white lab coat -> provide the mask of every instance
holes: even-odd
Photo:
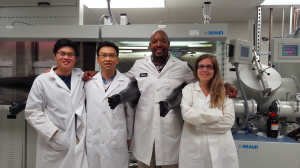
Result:
[[[129,78],[126,77],[116,70],[117,73],[106,93],[104,89],[101,73],[97,73],[90,81],[86,82],[87,114],[87,131],[86,142],[88,162],[90,168],[128,168],[128,151],[127,140],[131,140],[133,129],[134,115],[134,111],[128,103],[118,105],[114,110],[110,109],[108,102],[108,97],[117,94],[128,86],[130,82]]]
[[[173,57],[171,55],[160,74],[151,60],[151,57],[146,57],[145,59],[137,60],[130,71],[124,74],[133,80],[137,80],[139,89],[141,94],[137,107],[136,112],[134,128],[134,134],[131,142],[130,149],[138,160],[150,166],[150,162],[153,148],[153,144],[155,141],[155,147],[156,165],[170,165],[177,164],[179,159],[179,146],[183,123],[182,117],[180,112],[180,108],[173,109],[164,117],[160,117],[160,113],[159,102],[165,100],[173,91],[176,88],[184,82],[190,83],[196,81],[191,70],[185,62]]]
[[[223,109],[211,108],[209,107],[210,101],[210,94],[206,97],[201,90],[198,82],[187,85],[182,91],[183,95],[181,106],[181,110],[184,123],[180,145],[179,168],[238,168],[239,166],[236,147],[230,130],[235,121],[235,114],[232,99],[227,98],[223,106]]]
[[[85,98],[84,87],[84,83],[82,80],[83,72],[79,69],[75,68],[72,70],[71,83],[71,91],[67,86],[53,70],[53,67],[49,73],[39,75],[34,82],[28,97],[25,112],[25,117],[30,124],[38,131],[37,143],[36,168],[65,168],[69,167],[80,168],[87,168],[88,166],[85,149],[86,112],[84,102]],[[76,146],[75,114],[77,117],[77,136],[80,141]],[[57,134],[53,136],[56,130],[60,130]]]

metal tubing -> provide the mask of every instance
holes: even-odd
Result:
[[[292,13],[294,13],[293,20],[294,18],[293,27],[293,31],[297,30],[296,29],[296,11],[297,13],[296,8],[294,8],[294,12]]]
[[[283,37],[284,27],[284,7],[282,10],[282,36],[280,37]]]
[[[272,37],[273,23],[273,8],[270,8],[270,14],[269,29],[269,52],[271,52],[271,43]],[[271,66],[271,55],[269,55],[268,58],[268,66]]]
[[[292,21],[293,17],[292,19],[293,15],[293,6],[290,6],[290,25],[289,34],[293,33],[292,32]]]

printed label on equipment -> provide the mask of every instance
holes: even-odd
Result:
[[[271,130],[278,130],[278,124],[271,124]]]
[[[189,30],[189,36],[199,36],[199,30]]]

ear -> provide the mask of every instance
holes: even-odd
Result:
[[[117,58],[117,65],[119,62],[119,55]]]

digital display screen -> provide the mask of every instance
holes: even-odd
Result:
[[[243,57],[244,57],[248,58],[249,56],[249,50],[251,50],[247,47],[241,46],[241,52],[240,56]]]
[[[282,45],[282,56],[299,56],[299,45]]]

